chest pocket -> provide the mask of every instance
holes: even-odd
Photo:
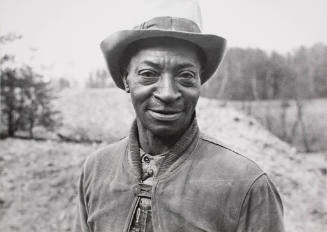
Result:
[[[235,183],[231,180],[215,180],[197,179],[195,180],[187,181],[182,184],[177,185],[169,184],[162,189],[164,190],[160,192],[160,203],[163,205],[161,213],[165,213],[169,220],[181,229],[189,231],[190,226],[197,228],[201,231],[230,231],[225,225],[236,225],[238,220],[238,207],[240,207],[241,197],[239,199],[235,199],[235,195],[232,191]]]

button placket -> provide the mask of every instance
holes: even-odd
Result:
[[[144,209],[142,209],[142,213],[141,224],[140,228],[142,232],[145,232],[146,228],[146,222],[148,214],[148,210]]]

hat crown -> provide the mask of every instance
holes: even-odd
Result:
[[[201,33],[201,31],[198,25],[193,21],[189,19],[176,17],[168,16],[164,16],[160,17],[156,17],[133,28],[133,29],[138,30],[162,30],[175,31],[184,32],[197,33]]]
[[[192,21],[192,24],[196,24],[199,29],[202,30],[202,22],[201,11],[200,6],[197,0],[141,0],[143,1],[141,12],[138,12],[139,15],[141,15],[138,19],[137,24],[141,22],[147,22],[157,18],[169,17],[172,19],[176,19],[178,18],[187,20]],[[167,18],[167,22],[169,19]],[[159,28],[162,29],[164,28]]]

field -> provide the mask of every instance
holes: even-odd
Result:
[[[286,104],[281,101],[276,100],[274,101],[235,102],[226,102],[225,104],[236,108],[257,119],[262,124],[266,126],[271,132],[279,137],[287,140],[295,146],[298,150],[303,151],[307,149],[304,144],[303,139],[304,139],[301,128],[297,126],[293,136],[292,132],[293,128],[298,118],[297,116],[298,110],[295,100],[289,100]],[[311,152],[323,151],[327,151],[327,146],[326,142],[327,138],[327,99],[314,99],[310,100],[305,100],[300,102],[302,107],[302,116],[303,118],[305,138],[308,143],[308,147]],[[283,112],[283,103],[285,107]]]
[[[75,209],[76,185],[81,165],[86,157],[95,150],[116,139],[123,137],[127,133],[134,116],[128,95],[119,90],[110,89],[106,90],[67,91],[62,93],[56,105],[63,113],[63,125],[58,132],[67,137],[72,137],[78,140],[101,140],[105,143],[95,144],[78,144],[53,141],[31,141],[15,139],[8,139],[0,141],[0,232],[27,231],[36,231],[40,232],[53,231],[71,231]],[[270,133],[254,119],[221,102],[202,98],[199,103],[197,110],[197,117],[202,130],[215,137],[254,160],[270,175],[280,191],[284,205],[286,232],[327,231],[327,155],[322,153],[300,153]]]

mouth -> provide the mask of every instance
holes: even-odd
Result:
[[[172,110],[148,110],[149,114],[155,119],[161,121],[174,121],[181,117],[182,111]]]

